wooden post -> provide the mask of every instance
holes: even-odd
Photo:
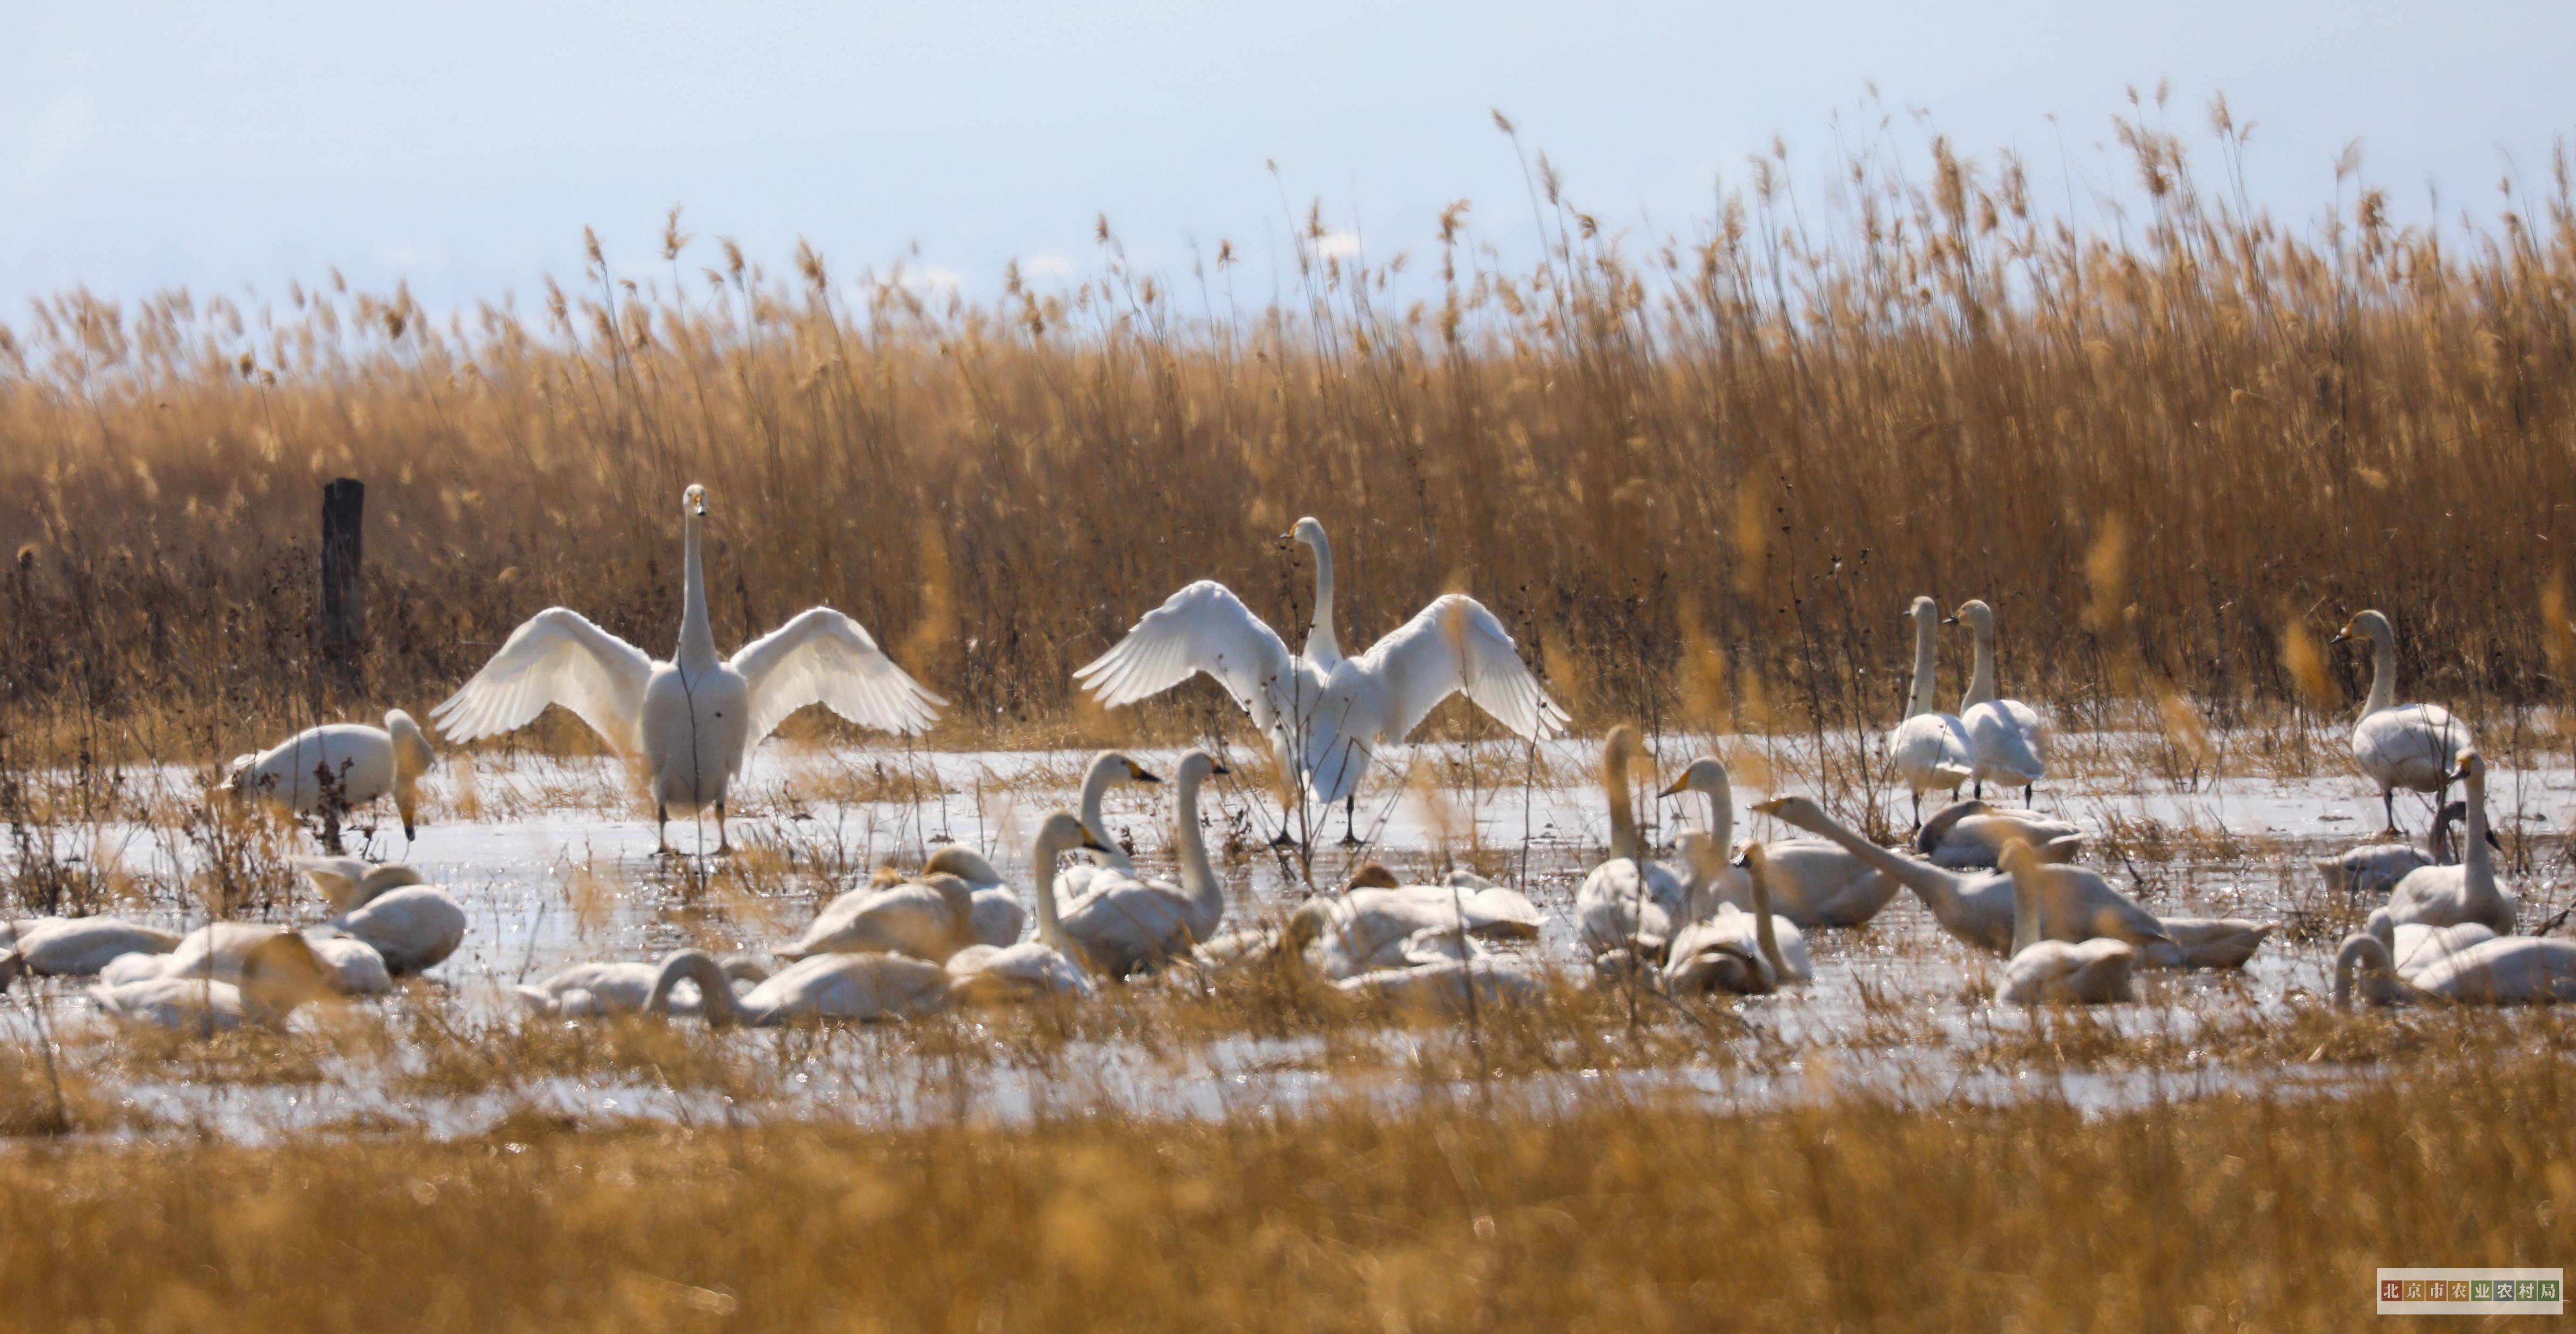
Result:
[[[318,618],[321,655],[332,679],[350,697],[364,697],[363,656],[365,637],[362,566],[363,481],[340,477],[323,487],[321,562]]]

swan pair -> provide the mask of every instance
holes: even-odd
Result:
[[[1771,910],[1800,928],[1860,926],[1874,917],[1900,888],[1899,883],[1829,841],[1799,837],[1764,844]],[[1731,780],[1724,762],[1713,754],[1693,761],[1678,779],[1658,795],[1667,799],[1694,792],[1708,801],[1707,835],[1711,849],[1722,850],[1733,844],[1734,820]],[[1753,883],[1745,868],[1729,864],[1704,876],[1690,911],[1702,917],[1723,902],[1750,909]]]
[[[1993,615],[1983,600],[1970,600],[1945,622],[1931,597],[1917,596],[1907,611],[1915,630],[1914,666],[1905,718],[1887,735],[1887,751],[1897,774],[1912,794],[1915,823],[1920,826],[1922,793],[1937,789],[1955,793],[1959,786],[1973,782],[1977,797],[1988,780],[2023,788],[2026,803],[2036,782],[2044,776],[2047,733],[2044,719],[2031,705],[1997,697]],[[1938,625],[1965,621],[1974,632],[1974,656],[1970,680],[1957,715],[1940,712],[1936,705]]]
[[[1370,861],[1356,870],[1339,895],[1319,895],[1298,906],[1276,938],[1276,949],[1306,959],[1327,980],[1338,982],[1373,972],[1488,957],[1487,942],[1536,940],[1545,917],[1525,896],[1458,871],[1444,884],[1404,884],[1384,865]],[[1223,959],[1249,954],[1259,942],[1249,933],[1241,942],[1212,943],[1201,956]]]
[[[2393,962],[2390,946],[2378,936],[2365,932],[2348,936],[2337,951],[2333,996],[2338,1008],[2349,1008],[2356,990],[2374,1004],[2393,1004],[2411,1000],[2495,1005],[2576,1003],[2576,942],[2556,938],[2488,937],[2454,950],[2435,947],[2432,958],[2407,970]],[[2446,931],[2467,933],[2456,927]]]
[[[1518,736],[1537,741],[1564,727],[1568,716],[1540,687],[1498,617],[1464,594],[1445,594],[1357,658],[1342,657],[1334,625],[1331,548],[1319,521],[1305,517],[1288,536],[1313,550],[1317,571],[1315,620],[1302,653],[1292,654],[1279,636],[1224,585],[1205,580],[1190,584],[1137,622],[1122,640],[1074,674],[1104,708],[1137,703],[1204,672],[1219,683],[1271,741],[1284,772],[1327,810],[1340,803],[1346,814],[1345,845],[1356,845],[1356,791],[1379,746],[1404,740],[1442,701],[1461,692]],[[1283,843],[1292,817],[1283,807]]]
[[[2471,731],[2444,708],[2432,704],[2396,705],[2397,652],[2394,628],[2384,612],[2368,609],[2352,616],[2331,642],[2339,643],[2365,638],[2371,646],[2373,669],[2371,689],[2350,739],[2356,765],[2379,787],[2383,800],[2386,837],[2401,837],[2394,818],[2393,793],[2399,788],[2439,795],[2447,791],[2457,753],[2475,748]]]
[[[548,608],[518,627],[483,669],[431,713],[445,737],[460,743],[517,729],[556,704],[571,710],[620,754],[641,754],[656,811],[659,851],[667,856],[669,815],[712,809],[718,824],[720,854],[731,851],[726,823],[728,793],[754,747],[795,711],[818,702],[854,723],[908,736],[928,729],[944,702],[903,672],[856,621],[831,608],[811,608],[726,659],[716,655],[700,551],[707,491],[694,483],[683,492],[684,606],[674,659],[660,663],[566,607]]]
[[[331,993],[340,977],[301,934],[283,928],[260,931],[261,938],[240,951],[228,981],[203,973],[152,976],[92,986],[87,993],[102,1013],[113,1019],[203,1035],[251,1025],[280,1027],[301,1004]]]
[[[293,934],[327,973],[331,991],[351,995],[379,995],[392,991],[394,977],[419,973],[443,961],[460,946],[468,924],[463,909],[441,890],[423,883],[415,869],[398,862],[373,867],[355,858],[301,858],[295,863],[330,903],[336,914],[326,923]],[[102,983],[112,989],[155,981],[188,979],[239,982],[248,967],[284,928],[237,922],[214,922],[195,930],[168,947],[128,951],[97,969]]]
[[[407,843],[416,835],[417,783],[437,759],[427,737],[405,711],[388,710],[381,728],[358,724],[330,724],[308,729],[265,751],[236,757],[229,766],[223,790],[240,797],[265,797],[300,815],[321,813],[324,823],[322,843],[331,853],[341,852],[340,825],[342,815],[392,795]]]

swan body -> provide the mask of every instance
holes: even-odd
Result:
[[[1489,609],[1463,594],[1445,594],[1357,658],[1341,658],[1331,628],[1330,560],[1320,524],[1299,523],[1318,553],[1318,625],[1304,655],[1291,655],[1283,640],[1225,587],[1210,580],[1189,584],[1139,621],[1119,643],[1074,674],[1105,708],[1134,704],[1203,672],[1217,680],[1271,741],[1284,770],[1326,807],[1340,802],[1353,819],[1359,782],[1380,745],[1403,741],[1439,703],[1460,692],[1520,737],[1538,740],[1562,728],[1568,718],[1519,658],[1513,639]]]
[[[711,1025],[776,1026],[796,1021],[901,1019],[938,1012],[948,1004],[950,977],[940,964],[891,953],[815,954],[790,965],[736,997],[718,961],[703,950],[683,949],[666,958],[645,1003],[646,1013],[670,1014],[672,994],[681,979],[695,982],[700,993],[699,1015]]]
[[[275,929],[238,961],[238,981],[217,980],[208,976],[171,975],[95,985],[87,993],[103,1014],[115,1020],[201,1034],[227,1031],[247,1025],[281,1026],[297,1006],[329,991],[337,975],[316,956],[301,934]]]
[[[1963,695],[1959,717],[1969,736],[1977,797],[1988,780],[2022,788],[2027,802],[2031,788],[2046,774],[2047,727],[2041,713],[2023,701],[1998,698],[1994,619],[1990,606],[1974,598],[1961,606],[1951,620],[1967,622],[1973,632],[1974,650],[1970,680]]]
[[[2030,843],[2014,842],[2003,849],[2003,869],[2013,886],[2015,910],[2013,948],[1996,991],[1997,1002],[2022,1005],[2119,1003],[2133,999],[2131,974],[2138,957],[2136,947],[2125,941],[2107,936],[2073,942],[2043,938],[2040,905],[2052,888],[2041,883],[2043,867]]]
[[[2467,803],[2454,800],[2441,809],[2423,845],[2381,841],[2358,845],[2335,856],[2311,859],[2330,886],[2355,898],[2387,896],[2406,875],[2419,868],[2453,863],[2448,834],[2451,826],[2466,818]],[[2491,829],[2485,836],[2490,849],[2498,846]]]
[[[1741,852],[1754,903],[1749,912],[1731,903],[1719,903],[1714,913],[1683,926],[1671,940],[1662,979],[1668,991],[1690,995],[1721,991],[1739,994],[1768,994],[1785,985],[1811,983],[1814,972],[1802,934],[1794,923],[1773,913],[1766,848],[1759,841],[1748,841]]]
[[[1000,948],[1017,943],[1025,926],[1026,914],[1017,894],[985,857],[962,845],[950,844],[931,856],[922,869],[923,880],[935,875],[950,875],[966,883],[971,892],[970,921],[974,937],[978,942]]]
[[[854,723],[909,736],[927,729],[944,701],[906,675],[853,619],[829,608],[813,607],[724,660],[717,656],[707,606],[700,548],[706,489],[692,484],[684,495],[684,607],[677,649],[671,661],[659,662],[568,608],[548,608],[520,626],[481,671],[431,713],[444,735],[461,743],[523,727],[554,703],[569,708],[616,750],[643,756],[660,831],[674,809],[686,814],[711,807],[718,820],[721,852],[730,849],[724,830],[726,794],[753,747],[796,710],[819,702]]]
[[[1342,996],[1387,1007],[1403,1017],[1434,1021],[1463,1017],[1476,1008],[1526,1004],[1543,999],[1549,990],[1545,974],[1513,957],[1441,959],[1417,966],[1381,969],[1340,980],[1333,985]]]
[[[2351,736],[2355,764],[2380,788],[2389,836],[2398,835],[2393,813],[2393,791],[2399,788],[2438,794],[2447,789],[2455,755],[2476,746],[2469,728],[2440,706],[2425,704],[2399,706],[2396,702],[2397,653],[2393,626],[2383,612],[2369,609],[2355,614],[2331,642],[2367,638],[2374,658],[2372,688]]]
[[[2363,931],[2346,938],[2336,956],[2333,996],[2337,1008],[2348,1008],[2356,990],[2375,1005],[2412,1001],[2446,1001],[2465,1004],[2555,1004],[2576,1002],[2576,941],[2521,936],[2491,938],[2444,957],[2406,977],[2392,967],[2389,947],[2380,937]]]
[[[1900,888],[1899,883],[1828,840],[1800,838],[1766,842],[1766,865],[1773,912],[1802,928],[1859,926],[1875,916]],[[1659,797],[1697,791],[1708,799],[1710,813],[1707,831],[1713,848],[1721,851],[1732,842],[1734,825],[1731,780],[1723,761],[1712,754],[1694,761]],[[1721,902],[1749,910],[1752,902],[1750,877],[1720,856],[1716,867],[1692,893],[1692,916],[1706,916]]]
[[[843,893],[827,905],[797,940],[776,950],[778,958],[794,961],[821,954],[896,953],[938,964],[968,945],[980,943],[973,924],[973,890],[958,876],[935,872],[909,882],[888,873],[886,880]]]
[[[1089,891],[1092,876],[1103,867],[1133,878],[1134,866],[1131,856],[1106,829],[1102,807],[1109,787],[1125,784],[1158,784],[1163,780],[1121,751],[1103,751],[1088,765],[1081,791],[1080,818],[1089,840],[1105,851],[1090,851],[1053,878],[1060,909]]]
[[[661,962],[593,962],[572,965],[535,984],[511,987],[513,996],[537,1015],[582,1018],[643,1013],[667,961]],[[747,982],[755,985],[770,976],[770,970],[746,956],[730,956],[719,962],[718,969],[728,984]],[[704,1007],[703,995],[697,1005],[683,1007],[674,1002],[668,1007],[676,1013],[700,1013]]]
[[[325,927],[308,928],[303,934],[316,957],[336,974],[338,991],[347,995],[385,995],[393,990],[392,973],[382,953],[364,940],[334,932]]]
[[[1916,653],[1906,717],[1886,737],[1887,752],[1896,773],[1913,795],[1916,823],[1921,824],[1921,796],[1927,790],[1945,790],[1953,793],[1975,775],[1973,744],[1964,724],[1957,716],[1938,712],[1933,700],[1936,681],[1938,611],[1931,597],[1916,597],[1908,613],[1915,623]]]
[[[2049,818],[2027,810],[1997,809],[1975,798],[1947,805],[1921,826],[1915,838],[1916,851],[1937,865],[1953,869],[1997,867],[2000,850],[2012,841],[2026,842],[2039,852],[2043,861],[2068,862],[2077,854],[2083,836],[2080,829],[2070,822]]]
[[[2413,981],[2428,969],[2453,955],[2500,937],[2483,924],[2471,922],[2439,927],[2412,923],[2394,928],[2390,951],[2398,977]]]
[[[130,953],[113,960],[98,971],[100,984],[111,987],[160,978],[193,978],[239,983],[248,959],[286,928],[238,922],[215,922],[191,931],[168,953]],[[308,934],[305,942],[328,971],[332,989],[345,994],[380,994],[391,989],[390,977],[380,955],[360,941],[335,937],[315,938]]]
[[[1093,985],[1077,964],[1055,949],[1035,940],[1003,947],[980,943],[960,951],[944,963],[954,999],[975,1004],[1005,1003],[1052,995],[1087,997],[1095,993]]]
[[[176,948],[182,939],[178,934],[113,918],[88,917],[56,919],[20,929],[11,948],[0,952],[0,990],[21,975],[60,976],[93,976],[116,960],[130,954],[161,954]]]
[[[1636,730],[1624,724],[1613,729],[1603,743],[1602,776],[1608,800],[1611,827],[1610,858],[1590,871],[1578,890],[1575,901],[1581,944],[1594,957],[1623,949],[1659,959],[1674,933],[1691,919],[1691,882],[1686,876],[1646,858],[1635,823],[1627,773],[1639,750]]]
[[[355,909],[392,890],[426,883],[416,869],[403,862],[369,863],[357,857],[296,857],[291,862],[323,898],[335,914]]]
[[[468,924],[464,911],[449,895],[434,886],[416,884],[388,890],[329,920],[331,930],[363,942],[376,951],[391,974],[397,976],[419,973],[443,961],[461,945]]]
[[[322,811],[326,816],[326,842],[337,845],[339,812],[366,807],[391,794],[408,842],[416,833],[417,781],[436,761],[427,737],[405,711],[388,710],[382,728],[358,724],[330,724],[309,729],[265,751],[237,757],[230,765],[224,788],[235,795],[265,797],[301,815]]]
[[[1095,972],[1121,978],[1188,957],[1196,943],[1215,935],[1225,909],[1223,890],[1207,854],[1198,806],[1200,789],[1208,777],[1230,772],[1205,751],[1196,749],[1183,757],[1174,775],[1177,820],[1174,843],[1181,883],[1142,880],[1106,867],[1098,868],[1073,899],[1052,904],[1058,929]]]
[[[2502,888],[2495,875],[2485,804],[2486,764],[2474,749],[2459,751],[2454,776],[2466,782],[2466,827],[2462,862],[2457,865],[2423,866],[2406,874],[2391,891],[2388,902],[2370,915],[2369,932],[2388,944],[2396,927],[2411,924],[2445,926],[2467,922],[2481,923],[2500,937],[2514,933],[2520,907],[2514,896]]]

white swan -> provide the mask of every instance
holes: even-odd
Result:
[[[1300,518],[1289,533],[1283,534],[1281,540],[1300,542],[1308,546],[1315,562],[1315,589],[1312,619],[1307,639],[1300,655],[1306,662],[1327,673],[1344,659],[1338,645],[1334,609],[1334,581],[1333,560],[1329,540],[1321,521],[1311,516]]]
[[[2044,777],[2048,735],[2044,717],[2023,701],[1999,698],[1993,613],[1984,601],[1973,599],[1963,604],[1949,621],[1968,623],[1973,635],[1974,651],[1971,675],[1963,695],[1959,716],[1969,736],[1974,764],[1974,795],[1981,798],[1983,782],[1990,780],[2022,788],[2026,804],[2037,781]]]
[[[646,999],[646,1013],[671,1014],[673,993],[681,980],[694,982],[700,993],[699,1016],[712,1026],[775,1026],[799,1020],[872,1020],[905,1018],[939,1012],[949,1003],[950,978],[941,965],[897,954],[817,954],[797,962],[762,981],[737,998],[718,960],[704,950],[684,949],[667,956]]]
[[[2559,1004],[2576,1002],[2576,941],[2520,936],[2489,939],[2441,959],[2407,978],[2392,968],[2387,944],[2365,931],[2347,937],[2337,953],[2333,997],[2338,1008],[2348,1008],[2357,987],[2374,1004],[2391,1004],[2409,1000],[2438,1000],[2466,1004]]]
[[[1138,622],[1119,643],[1074,674],[1105,708],[1141,701],[1203,672],[1217,680],[1271,740],[1284,770],[1326,808],[1339,803],[1354,826],[1357,788],[1377,746],[1404,740],[1440,702],[1461,691],[1515,734],[1537,740],[1563,727],[1567,717],[1519,658],[1513,640],[1492,612],[1465,594],[1445,594],[1356,659],[1314,655],[1292,656],[1283,641],[1226,587],[1204,579],[1181,590]],[[1331,646],[1329,561],[1318,524],[1312,536],[1319,555],[1319,636]],[[1345,843],[1356,843],[1356,832],[1346,827]]]
[[[1948,804],[1920,826],[1915,838],[1915,850],[1937,865],[1957,869],[1996,867],[2002,847],[2016,841],[2030,844],[2044,862],[2070,862],[2078,853],[2084,835],[2076,825],[2027,810],[1993,808],[1981,799],[1973,798]]]
[[[231,1030],[247,1024],[281,1026],[298,1005],[328,993],[336,976],[297,932],[278,929],[241,958],[237,983],[204,976],[165,976],[91,987],[87,993],[103,1014],[113,1019],[202,1034]]]
[[[295,863],[337,911],[326,925],[329,930],[360,940],[378,952],[390,973],[397,976],[421,972],[444,960],[460,946],[468,924],[462,908],[444,891],[425,883],[415,869],[397,861],[371,867],[355,858],[297,858]]]
[[[2135,948],[2140,966],[2176,969],[2233,969],[2243,967],[2278,925],[2237,919],[2156,916],[2110,885],[2101,874],[2080,866],[2046,861],[2032,848],[2019,874],[2006,873],[2018,900],[2035,885],[2045,919],[2043,937],[2071,941],[2105,937],[2123,940]]]
[[[2131,974],[2138,957],[2133,945],[2108,936],[2073,942],[2042,938],[2039,905],[2048,890],[2037,881],[2042,865],[2030,844],[2018,841],[2009,844],[2002,853],[2003,868],[2014,887],[2015,925],[2012,952],[1994,996],[2001,1004],[2100,1004],[2133,1000]]]
[[[1900,883],[1827,840],[1812,838],[1773,840],[1764,844],[1774,913],[1803,928],[1859,926],[1873,917],[1899,891]],[[1708,834],[1717,850],[1732,845],[1734,826],[1731,780],[1723,761],[1712,755],[1695,760],[1660,796],[1670,798],[1685,792],[1698,792],[1709,800]],[[1702,917],[1720,901],[1750,908],[1751,878],[1728,865],[1693,897],[1692,914]]]
[[[668,959],[661,962],[595,962],[570,965],[538,983],[511,987],[512,995],[536,1014],[574,1018],[643,1013]],[[718,968],[728,983],[759,983],[772,973],[756,959],[738,955],[722,959]],[[673,1013],[698,1013],[702,1005],[696,1006],[671,1006]]]
[[[973,923],[973,890],[956,875],[933,873],[908,881],[887,867],[866,886],[842,893],[826,905],[797,940],[775,950],[776,956],[790,962],[821,954],[896,953],[939,964],[966,946],[981,942]]]
[[[1025,925],[1025,911],[1016,892],[986,858],[968,847],[952,843],[931,856],[923,867],[922,878],[945,874],[966,882],[972,893],[971,922],[976,941],[996,947],[1008,947],[1019,940]]]
[[[943,965],[951,980],[951,993],[954,1000],[971,1004],[1011,1003],[1049,995],[1084,997],[1094,994],[1095,987],[1077,964],[1055,948],[1033,940],[1006,947],[978,943],[954,955]]]
[[[173,950],[182,938],[176,933],[107,917],[55,918],[18,926],[11,948],[0,950],[0,991],[20,976],[91,976],[123,956],[136,953],[157,954]]]
[[[254,952],[285,929],[276,926],[236,922],[214,922],[190,932],[168,953],[129,953],[109,962],[97,972],[101,983],[110,987],[160,978],[197,978],[239,983],[244,965]],[[351,995],[383,994],[391,990],[391,976],[380,953],[361,941],[320,931],[304,933],[307,945],[330,971],[334,990]]]
[[[2424,866],[2410,872],[2395,885],[2386,904],[2370,914],[2368,932],[2388,944],[2396,927],[2409,924],[2444,926],[2466,922],[2481,923],[2500,937],[2514,934],[2520,904],[2496,879],[2485,806],[2486,764],[2476,751],[2464,749],[2457,753],[2457,769],[2451,776],[2465,782],[2466,820],[2463,859],[2459,865]]]
[[[1609,807],[1610,831],[1609,859],[1592,869],[1577,891],[1575,905],[1582,945],[1593,957],[1628,949],[1649,960],[1660,959],[1674,932],[1690,920],[1692,907],[1689,878],[1647,858],[1635,821],[1627,773],[1640,748],[1635,729],[1624,724],[1612,729],[1604,743],[1601,772]]]
[[[2383,612],[2367,610],[2355,614],[2331,642],[2367,638],[2373,647],[2372,687],[2350,741],[2357,766],[2380,788],[2389,837],[2399,836],[2393,813],[2393,791],[2398,788],[2437,794],[2445,792],[2452,775],[2452,761],[2458,752],[2476,747],[2470,729],[2440,705],[2396,705],[2397,652],[2393,627]]]
[[[1375,970],[1333,983],[1339,995],[1391,1010],[1399,1019],[1443,1021],[1498,1007],[1526,1005],[1544,999],[1550,990],[1548,973],[1517,956],[1477,957],[1463,960],[1444,958],[1417,966]]]
[[[1081,791],[1080,818],[1090,841],[1086,854],[1053,878],[1060,909],[1088,890],[1092,876],[1099,868],[1110,868],[1132,878],[1134,871],[1133,859],[1106,828],[1103,807],[1106,791],[1113,786],[1128,784],[1159,784],[1163,780],[1123,752],[1112,750],[1098,753],[1087,768]]]
[[[1941,789],[1953,793],[1972,778],[1975,768],[1972,743],[1960,718],[1937,711],[1935,700],[1939,612],[1931,597],[1917,596],[1908,613],[1914,621],[1916,637],[1914,668],[1906,716],[1886,737],[1886,748],[1896,774],[1912,793],[1914,822],[1921,825],[1921,796],[1927,790]]]
[[[2411,981],[2448,957],[2498,938],[2495,932],[2481,923],[2467,922],[2440,927],[2411,923],[2394,928],[2390,951],[2397,975]]]
[[[1117,979],[1188,957],[1196,943],[1215,935],[1225,909],[1224,892],[1207,854],[1198,807],[1200,790],[1207,777],[1230,772],[1203,749],[1185,754],[1174,774],[1176,808],[1175,849],[1180,883],[1142,880],[1103,866],[1071,900],[1052,904],[1059,933],[1091,971]]]
[[[2399,842],[2376,841],[2358,845],[2337,855],[2310,859],[2329,885],[2355,898],[2386,896],[2406,875],[2421,867],[2455,864],[2449,838],[2450,827],[2466,818],[2467,802],[2454,800],[2441,809],[2421,846]],[[2491,829],[2485,837],[2490,848],[2500,847]]]
[[[298,814],[321,813],[324,817],[324,845],[333,852],[340,851],[340,815],[369,805],[389,794],[393,797],[407,843],[416,833],[417,781],[436,761],[430,742],[406,712],[396,708],[385,713],[382,729],[361,724],[330,724],[308,729],[268,750],[235,758],[229,767],[224,789],[241,796],[259,796],[278,802]]]
[[[713,809],[719,826],[719,853],[730,851],[725,826],[726,794],[752,749],[794,711],[819,702],[852,722],[906,735],[927,730],[943,700],[907,676],[853,619],[829,608],[811,608],[724,660],[715,653],[699,547],[706,489],[692,484],[684,493],[684,609],[674,661],[660,663],[566,607],[548,608],[520,626],[479,673],[432,712],[448,738],[463,743],[525,726],[554,703],[573,711],[616,750],[645,758],[662,852],[670,852],[665,831],[671,810]]]
[[[1763,843],[1747,840],[1740,854],[1753,905],[1749,913],[1730,902],[1719,904],[1714,913],[1683,926],[1672,938],[1662,976],[1666,990],[1682,994],[1704,994],[1721,991],[1737,994],[1768,994],[1785,985],[1811,983],[1814,972],[1802,934],[1792,921],[1774,915],[1771,888],[1774,879]],[[1704,855],[1716,854],[1712,845]]]
[[[1535,939],[1544,916],[1523,896],[1506,889],[1471,884],[1401,885],[1387,868],[1373,861],[1358,868],[1340,895],[1317,895],[1296,908],[1279,938],[1279,947],[1306,956],[1327,980],[1339,981],[1373,971],[1485,956],[1484,941]],[[1248,956],[1255,943],[1248,940],[1217,953]]]

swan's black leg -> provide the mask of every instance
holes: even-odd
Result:
[[[1356,847],[1361,845],[1361,841],[1356,837],[1355,825],[1356,821],[1356,795],[1355,791],[1346,798],[1346,830],[1344,838],[1340,841],[1340,845],[1346,847]]]
[[[2026,784],[2024,795],[2024,804],[2025,808],[2031,808],[2033,800],[2033,793],[2035,785]]]
[[[1913,814],[1913,823],[1915,828],[1919,829],[1922,823],[1920,814],[1921,796],[1920,789],[1912,792]]]
[[[1977,800],[1982,800],[1982,778],[1979,778],[1973,781],[1972,789],[1973,795]]]
[[[657,842],[656,857],[667,857],[676,855],[667,843],[667,827],[668,819],[667,806],[657,803],[656,811],[657,819]]]
[[[722,856],[731,854],[726,822],[726,806],[724,801],[719,800],[713,804],[719,827],[719,844],[717,855]]]
[[[1268,845],[1276,849],[1292,849],[1298,846],[1297,840],[1291,835],[1290,831],[1293,820],[1293,814],[1283,801],[1281,828]]]
[[[2392,837],[2402,837],[2401,833],[2395,824],[2393,813],[2393,789],[2383,789],[2383,804],[2386,824],[2385,835]]]

